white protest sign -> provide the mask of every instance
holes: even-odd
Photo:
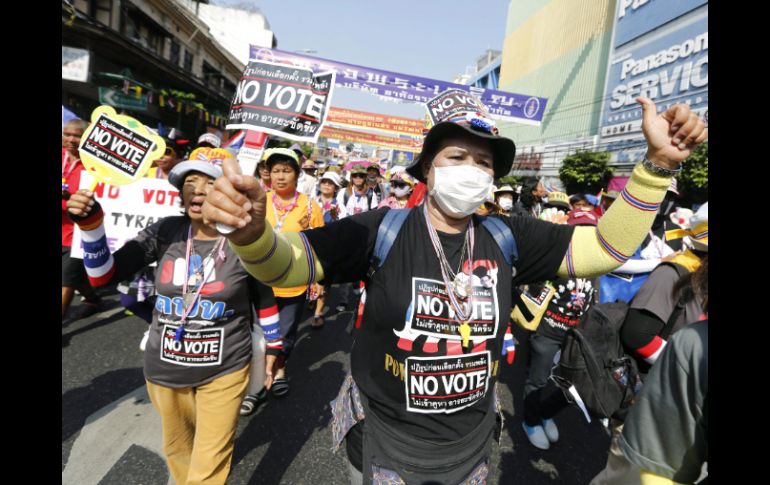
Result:
[[[142,178],[136,182],[128,185],[119,186],[100,183],[93,189],[95,198],[100,204],[104,212],[104,225],[109,249],[112,254],[145,228],[165,217],[183,214],[180,204],[181,198],[178,190],[165,179]],[[71,257],[83,258],[80,229],[75,224]],[[80,189],[89,189],[93,181],[91,175],[84,171],[81,176]]]
[[[236,90],[229,113],[227,130],[239,129],[254,130],[292,140],[316,143],[330,107],[335,78],[335,72],[326,72],[314,74],[312,70],[283,64],[252,60],[246,67]]]

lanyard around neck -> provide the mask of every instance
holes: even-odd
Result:
[[[223,258],[222,248],[224,242],[224,238],[220,237],[212,250],[206,258],[201,263],[204,273],[203,278],[200,282],[196,291],[194,297],[185,310],[182,316],[182,326],[197,301],[204,285],[211,276],[215,265],[211,265],[211,267],[206,274],[205,267],[213,255],[215,260]],[[190,276],[189,271],[193,251],[192,240],[192,226],[189,227],[188,233],[186,256],[185,276],[183,283],[183,299],[188,291],[188,285]]]

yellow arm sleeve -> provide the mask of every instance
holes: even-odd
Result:
[[[564,259],[558,271],[559,277],[593,277],[611,272],[627,261],[640,245],[651,226],[671,181],[671,177],[664,177],[650,173],[639,164],[635,168],[626,186],[611,207],[601,218],[596,227],[576,227]]]
[[[271,225],[267,221],[265,230],[261,237],[251,244],[244,246],[239,246],[229,242],[231,247],[239,257],[245,269],[258,280],[269,286],[287,288],[305,285],[322,280],[324,276],[323,269],[311,246],[303,234],[299,233],[289,233],[285,234],[275,233]]]
[[[642,485],[683,485],[678,482],[673,481],[673,480],[653,473],[642,469],[640,476]]]

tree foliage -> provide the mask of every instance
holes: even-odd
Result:
[[[682,170],[677,177],[678,188],[680,192],[680,206],[689,207],[696,203],[703,203],[707,201],[708,197],[708,142],[704,142],[693,151],[690,157],[683,162],[682,166]]]
[[[507,184],[514,188],[518,185],[520,185],[522,177],[510,175],[503,177],[499,178],[496,185],[499,187]]]
[[[559,171],[559,177],[563,184],[568,194],[573,194],[578,192],[597,193],[601,188],[606,187],[610,177],[614,171],[614,168],[609,166],[610,152],[591,152],[579,150],[574,154],[567,156],[563,161]]]
[[[298,142],[295,142],[287,139],[276,137],[270,137],[266,145],[266,148],[289,148]],[[311,144],[303,143],[299,143],[300,147],[304,155],[309,158],[312,156],[315,146]]]

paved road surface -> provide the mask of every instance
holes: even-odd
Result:
[[[67,485],[172,484],[162,456],[160,422],[146,394],[142,372],[143,354],[137,347],[147,324],[135,316],[126,316],[118,305],[117,293],[105,296],[110,308],[97,315],[62,326],[62,482]],[[349,367],[348,354],[352,341],[347,329],[353,316],[350,311],[335,315],[333,310],[323,330],[310,328],[308,312],[300,328],[297,347],[289,366],[292,387],[288,398],[281,400],[271,399],[252,416],[241,419],[238,428],[230,484],[342,484],[347,482],[345,451],[331,453],[329,401],[334,398]],[[586,484],[605,464],[609,438],[597,422],[588,424],[576,408],[566,410],[556,418],[561,434],[560,442],[547,451],[541,451],[529,445],[521,428],[521,399],[527,350],[526,344],[520,344],[513,366],[503,366],[499,388],[506,420],[505,429],[499,446],[495,446],[489,484]],[[336,306],[336,294],[332,293],[329,303]],[[515,404],[511,390],[516,392]]]

